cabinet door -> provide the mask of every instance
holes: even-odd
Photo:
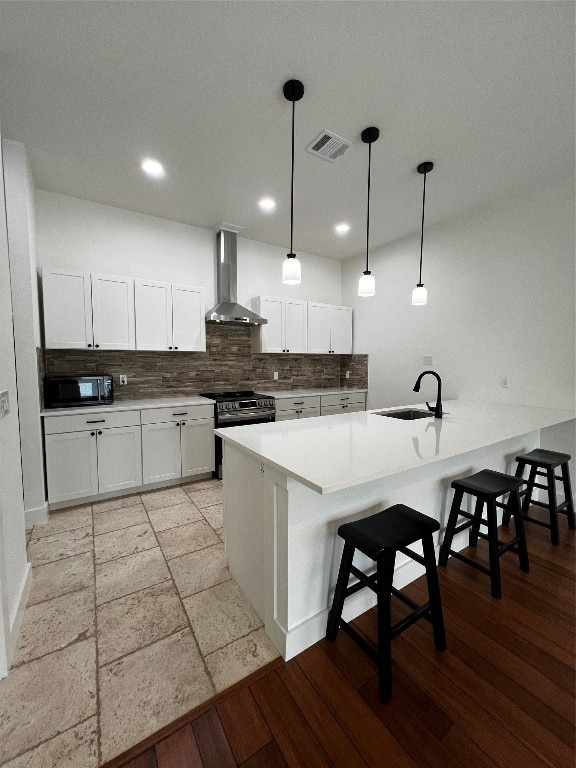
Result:
[[[66,349],[85,349],[93,345],[91,289],[90,274],[63,270],[43,270],[43,292],[45,343],[47,348]]]
[[[331,347],[333,353],[340,354],[352,354],[352,308],[341,306],[331,306]]]
[[[258,308],[258,313],[269,321],[260,327],[260,351],[268,353],[281,353],[285,351],[284,322],[284,300],[281,298],[265,297],[261,297]]]
[[[285,347],[289,353],[305,353],[308,351],[307,328],[307,302],[302,300],[286,299],[285,302],[284,324],[285,332]]]
[[[331,328],[331,305],[308,302],[308,353],[326,354],[330,352],[331,348],[330,344],[331,338],[330,332]]]
[[[172,287],[170,283],[142,280],[135,280],[135,312],[136,334],[136,350],[171,350],[173,345],[172,332]]]
[[[214,420],[210,418],[182,422],[181,431],[182,478],[201,473],[212,472],[214,468],[215,439],[214,434]]]
[[[313,407],[311,408],[304,408],[299,411],[299,419],[321,416],[321,411],[320,407]]]
[[[48,499],[50,503],[55,503],[98,494],[97,440],[95,431],[82,431],[78,432],[46,435],[45,440],[47,481],[48,485]]]
[[[299,419],[299,414],[298,410],[294,409],[292,410],[287,410],[277,411],[275,417],[275,422],[279,422],[281,421]]]
[[[354,404],[347,405],[349,406],[345,409],[345,412],[356,412],[365,411],[365,405],[361,403],[354,403]]]
[[[131,426],[99,430],[97,438],[98,454],[98,491],[102,493],[142,486],[141,426]]]
[[[203,289],[198,287],[182,285],[172,285],[173,341],[174,349],[182,351],[206,351]]]
[[[142,449],[143,485],[181,477],[181,462],[180,429],[179,422],[169,422],[167,423],[147,424],[142,426]]]
[[[106,350],[124,350],[135,349],[134,278],[121,277],[92,273],[92,300],[94,343],[94,347]]]

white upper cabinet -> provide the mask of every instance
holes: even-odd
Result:
[[[319,354],[352,354],[352,308],[342,306],[308,302],[308,352]]]
[[[144,280],[135,280],[136,304],[136,349],[144,350],[206,351],[205,337],[204,298],[203,289],[199,287]]]
[[[91,348],[93,344],[91,287],[90,274],[65,270],[43,270],[43,291],[45,342],[47,348],[74,349],[82,349]]]
[[[307,301],[278,297],[268,297],[260,296],[253,300],[253,306],[256,312],[269,321],[253,330],[253,350],[257,352],[278,353],[307,353]]]
[[[198,287],[182,285],[172,285],[173,346],[175,350],[184,351],[206,351],[204,304],[204,293],[202,288]]]
[[[134,292],[133,279],[108,275],[83,273],[64,270],[43,270],[43,289],[45,340],[47,348],[125,350],[135,349]]]
[[[137,279],[135,283],[136,337],[136,348],[140,350],[169,350],[173,347],[172,332],[172,287],[170,283],[152,281]]]
[[[135,335],[134,282],[133,278],[121,277],[92,273],[92,304],[94,347],[106,350],[128,350],[136,348]]]
[[[352,307],[336,306],[331,306],[331,351],[336,354],[352,354]]]

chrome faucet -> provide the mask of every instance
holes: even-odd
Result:
[[[434,371],[430,370],[426,370],[419,375],[413,389],[414,392],[420,392],[420,384],[423,377],[428,374],[434,376],[437,380],[438,384],[437,401],[435,407],[430,406],[428,402],[425,403],[429,411],[434,412],[435,418],[441,419],[443,414],[441,398],[441,390],[442,384],[440,376]]]

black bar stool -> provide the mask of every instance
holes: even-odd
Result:
[[[439,565],[447,566],[448,554],[490,576],[492,597],[501,598],[501,583],[499,559],[501,555],[510,550],[519,555],[520,567],[523,572],[529,572],[529,563],[520,504],[519,488],[525,482],[521,479],[490,470],[483,470],[465,478],[454,481],[451,485],[455,492],[444,537],[439,556]],[[455,534],[467,528],[471,528],[468,545],[475,548],[479,537],[487,540],[489,548],[489,568],[450,548]],[[498,541],[497,507],[507,510],[514,516],[516,536],[510,541],[505,543]],[[476,497],[475,512],[471,514],[461,509],[461,505],[464,494]],[[497,498],[509,493],[508,504],[496,502]],[[487,508],[487,520],[482,517],[484,503]],[[480,532],[480,525],[488,527],[488,534]],[[466,521],[458,525],[458,517],[465,517]]]
[[[385,701],[391,700],[391,640],[421,618],[425,618],[432,623],[436,650],[443,651],[446,647],[445,633],[432,534],[439,530],[439,522],[409,507],[399,504],[364,519],[341,525],[337,532],[345,541],[332,607],[328,617],[326,637],[333,640],[341,627],[378,666],[379,696]],[[341,617],[345,598],[367,586],[376,593],[378,600],[378,644],[376,650]],[[423,605],[419,605],[392,586],[396,553],[399,551],[426,567],[429,601]],[[413,610],[409,615],[391,627],[390,602],[393,594]],[[353,559],[356,548],[376,562],[376,572],[370,575],[365,574],[353,565]],[[422,540],[424,556],[420,555],[406,548],[410,544]],[[350,575],[354,575],[359,581],[348,587]]]
[[[530,452],[516,457],[517,462],[516,477],[522,478],[527,464],[530,468],[527,482],[527,489],[523,492],[522,513],[523,519],[547,528],[551,530],[551,540],[554,545],[559,544],[559,536],[558,513],[566,514],[568,521],[568,526],[570,530],[575,530],[575,517],[569,469],[571,455],[542,449],[536,449]],[[549,510],[549,523],[527,516],[531,504]],[[532,500],[533,488],[546,489],[548,496],[548,503]],[[555,480],[562,481],[564,490],[565,500],[561,504],[557,503],[556,487]],[[509,524],[510,518],[510,512],[505,512],[503,516],[503,524]],[[546,477],[546,484],[536,482],[537,477]],[[556,476],[555,471],[557,467],[561,467],[561,474]]]

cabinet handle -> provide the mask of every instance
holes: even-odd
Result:
[[[348,401],[349,399],[349,397],[345,397],[341,398],[341,401]]]
[[[102,435],[103,434],[101,429],[100,431],[99,429],[98,434],[98,435]]]
[[[92,344],[88,344],[87,347],[90,348],[92,347]]]
[[[302,401],[294,401],[294,405],[301,405],[305,403]]]
[[[97,348],[99,348],[100,345],[98,344],[93,345]]]
[[[291,351],[288,349],[285,351],[289,353]]]
[[[175,346],[174,349],[177,350],[180,348],[177,346]]]
[[[187,423],[183,421],[182,423],[181,421],[181,426],[185,426],[186,424]]]
[[[91,432],[91,436],[95,436],[97,434],[95,432]]]
[[[87,420],[86,423],[89,424],[101,423],[105,423],[106,420],[104,419],[100,419],[102,420]]]
[[[174,413],[171,415],[176,416],[186,415],[189,413],[187,412],[177,412],[179,413]]]
[[[169,346],[168,349],[171,350],[172,350],[172,346]]]

